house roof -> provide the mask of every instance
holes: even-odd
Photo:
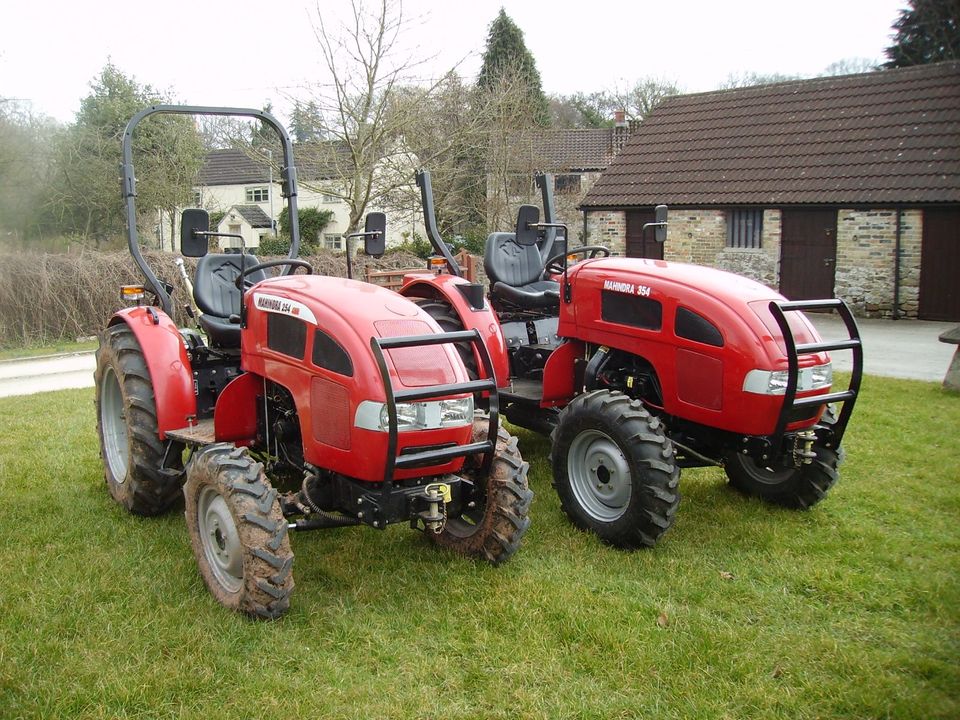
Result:
[[[269,170],[266,158],[259,164],[248,156],[244,150],[235,148],[213,150],[207,153],[200,171],[198,179],[199,184],[206,186],[227,185],[268,182],[269,176]]]
[[[628,128],[579,128],[573,129],[543,130],[530,134],[517,134],[509,138],[511,161],[526,170],[530,167],[552,172],[601,170],[606,168],[629,133]]]
[[[650,206],[661,202],[684,206],[819,204],[960,203],[960,60],[936,64],[863,74],[798,81],[666,98],[640,126],[583,200],[583,208]]]
[[[231,211],[235,211],[242,216],[245,221],[253,228],[271,228],[271,221],[268,215],[257,205],[236,205],[231,208]],[[229,215],[230,211],[226,214]]]
[[[590,129],[564,129],[544,132],[534,139],[537,153],[543,158],[544,168],[550,170],[599,170],[607,167],[614,154],[614,128],[594,128]]]
[[[255,183],[267,183],[270,177],[268,162],[265,156],[262,161],[250,156],[249,151],[237,148],[211,150],[206,155],[198,177],[198,184],[205,186],[235,185]],[[294,158],[298,171],[298,179],[307,181],[327,179],[338,176],[343,171],[349,172],[349,153],[343,143],[326,142],[298,144],[294,149]],[[279,172],[274,171],[274,181],[279,182]]]

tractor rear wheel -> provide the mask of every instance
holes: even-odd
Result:
[[[502,564],[515,553],[530,524],[529,511],[533,495],[527,480],[528,463],[522,461],[516,439],[500,426],[494,456],[488,475],[481,473],[481,455],[466,458],[462,473],[478,489],[471,502],[472,506],[465,507],[458,516],[449,518],[440,534],[426,533],[436,544],[464,555],[482,558],[494,565]],[[487,438],[489,426],[486,416],[478,415],[474,420],[472,442],[481,442]]]
[[[156,399],[143,351],[132,330],[124,322],[107,328],[100,337],[100,346],[96,354],[95,397],[101,454],[104,462],[106,483],[113,499],[132,513],[144,516],[158,515],[166,511],[178,501],[183,477],[182,444],[159,440]]]
[[[224,606],[257,618],[272,619],[280,617],[289,607],[289,598],[294,586],[292,572],[293,554],[290,546],[287,524],[281,512],[276,491],[265,477],[262,464],[255,462],[244,450],[227,443],[205,446],[192,457],[187,469],[187,481],[184,486],[186,524],[201,575],[213,596]]]
[[[666,436],[661,422],[646,411],[639,401],[615,391],[596,390],[578,396],[561,412],[558,426],[552,436],[551,460],[554,474],[554,482],[563,510],[577,527],[594,532],[605,542],[624,549],[652,546],[672,526],[679,501],[679,473],[672,444]]]

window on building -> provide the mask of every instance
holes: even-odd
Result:
[[[558,194],[579,194],[581,189],[581,176],[578,174],[568,174],[566,175],[557,175],[555,179],[555,192]]]
[[[258,187],[250,187],[246,188],[246,201],[254,203],[265,202],[269,202],[269,188],[266,186],[260,186]]]
[[[726,246],[732,248],[760,249],[761,245],[763,210],[756,208],[749,208],[745,209],[735,209],[727,211],[727,237]]]
[[[333,233],[326,233],[323,237],[325,249],[340,250],[344,249],[344,240],[341,234]]]
[[[321,194],[321,204],[334,204],[340,202],[340,198],[336,195],[325,192]]]

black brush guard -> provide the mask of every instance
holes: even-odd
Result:
[[[477,330],[463,331],[388,338],[371,337],[371,346],[379,368],[384,385],[389,419],[389,437],[383,488],[384,498],[390,495],[395,470],[442,464],[455,458],[484,453],[481,469],[482,474],[488,473],[494,457],[499,427],[499,409],[497,388],[491,358]],[[398,438],[397,403],[441,398],[446,396],[481,392],[489,392],[489,427],[486,441],[457,446],[421,450],[413,453],[397,455]],[[470,342],[480,358],[485,378],[472,381],[432,386],[410,390],[394,390],[383,350],[456,343]]]
[[[840,444],[853,410],[859,392],[863,369],[863,353],[859,330],[848,306],[840,298],[802,301],[771,301],[769,308],[781,330],[784,340],[788,362],[788,380],[783,403],[772,441],[775,448],[779,446],[794,410],[839,402],[843,403],[841,411],[831,429],[836,445]],[[853,368],[847,390],[803,398],[796,398],[799,373],[799,356],[832,350],[851,350],[853,354]],[[826,342],[797,344],[786,317],[788,311],[836,310],[845,324],[848,335],[848,339]]]

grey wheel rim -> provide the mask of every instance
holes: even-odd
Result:
[[[206,559],[217,581],[228,591],[234,593],[239,591],[243,585],[243,548],[235,522],[224,497],[215,488],[205,487],[201,493],[198,503],[198,530]]]
[[[592,519],[603,522],[613,522],[625,514],[630,501],[632,485],[629,465],[626,458],[615,441],[609,435],[597,430],[586,430],[577,435],[570,448],[567,459],[567,469],[572,491],[579,505]]]
[[[103,441],[103,454],[113,480],[119,484],[125,483],[129,461],[129,444],[125,409],[118,377],[112,366],[108,366],[104,373],[100,390],[100,422]]]

